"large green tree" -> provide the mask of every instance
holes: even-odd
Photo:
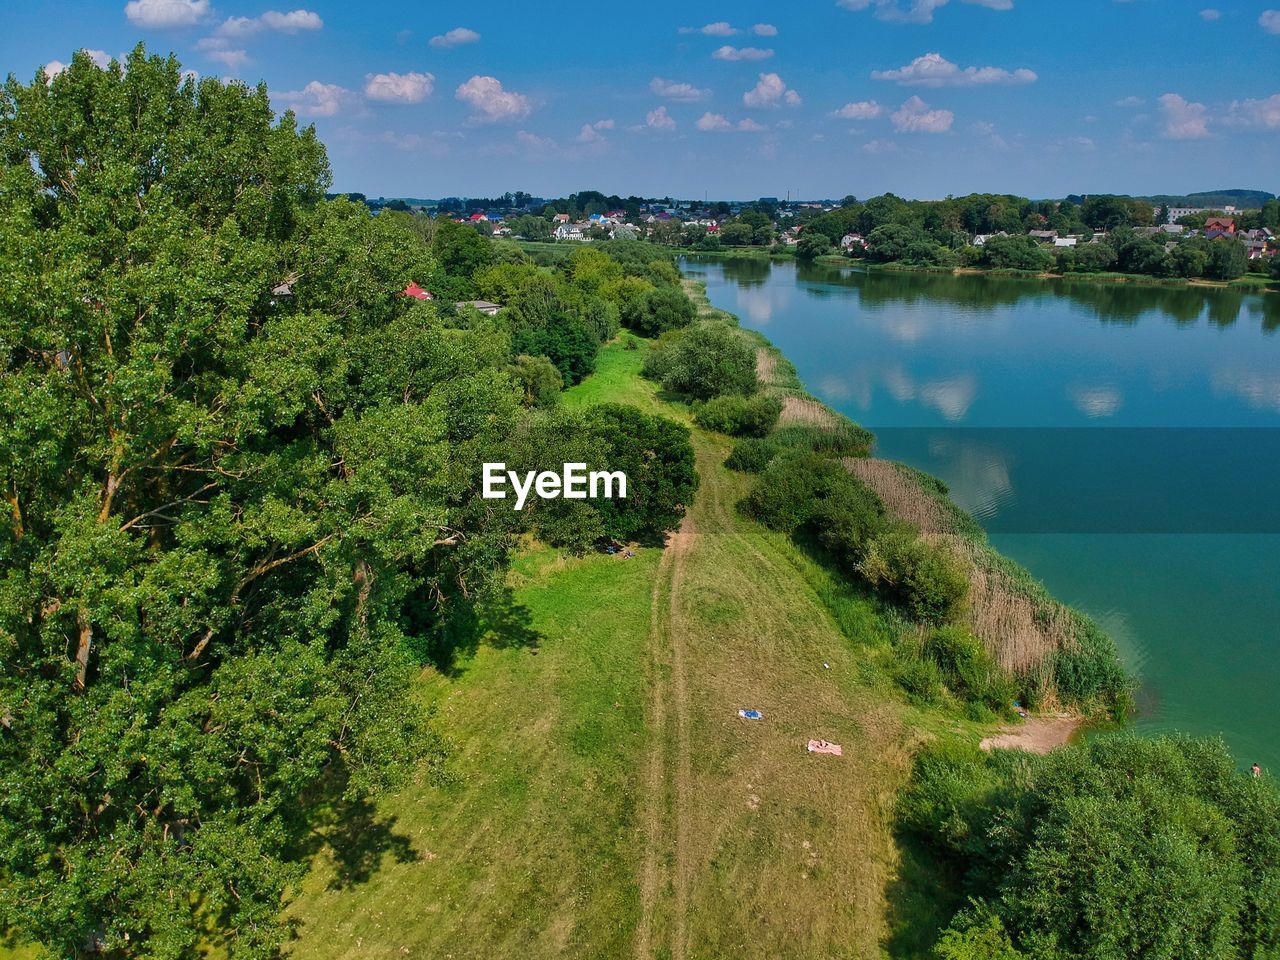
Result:
[[[503,563],[509,521],[476,498],[475,465],[492,457],[520,414],[507,335],[495,327],[455,330],[397,291],[435,266],[416,236],[348,201],[324,202],[328,160],[313,131],[272,113],[265,88],[186,78],[174,58],[147,57],[141,48],[103,70],[81,53],[59,76],[4,84],[0,113],[0,537],[0,925],[65,957],[98,948],[139,957],[191,957],[201,942],[221,942],[232,957],[270,956],[283,936],[279,897],[300,870],[284,851],[305,848],[304,800],[325,789],[353,804],[437,749],[413,695],[414,650],[455,621]]]

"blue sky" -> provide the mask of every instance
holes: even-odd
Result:
[[[54,69],[81,46],[101,57],[118,55],[142,39],[151,51],[174,52],[192,71],[267,83],[279,110],[291,105],[329,146],[336,188],[389,196],[487,195],[520,189],[548,197],[583,188],[623,194],[730,197],[872,195],[886,191],[926,198],[989,189],[1039,197],[1091,192],[1160,193],[1240,187],[1280,190],[1280,0],[1232,3],[1192,0],[803,0],[789,2],[495,3],[271,1],[237,0],[5,0],[0,68],[28,81],[42,64]]]

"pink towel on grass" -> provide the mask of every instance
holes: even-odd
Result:
[[[809,740],[807,748],[809,752],[838,756],[842,756],[843,751],[840,745],[831,743],[824,740]]]

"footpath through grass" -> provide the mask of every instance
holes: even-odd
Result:
[[[289,908],[299,933],[291,955],[300,958],[428,957],[739,958],[878,958],[885,943],[910,956],[914,930],[933,908],[900,860],[890,827],[892,801],[906,774],[919,717],[875,677],[874,653],[884,642],[874,605],[841,588],[790,541],[739,516],[734,507],[749,480],[722,467],[730,441],[694,428],[701,486],[684,525],[665,550],[641,549],[634,559],[601,555],[574,558],[533,547],[512,568],[513,601],[490,636],[448,676],[430,671],[423,678],[436,695],[439,728],[451,740],[450,783],[417,783],[381,805],[360,843],[334,838],[339,852],[323,855]],[[620,400],[688,422],[687,410],[661,398],[639,375],[646,345],[625,336],[603,350],[596,374],[564,395],[569,406]],[[810,755],[804,745],[811,736],[843,744],[842,758]],[[744,706],[763,711],[761,723],[738,719]]]

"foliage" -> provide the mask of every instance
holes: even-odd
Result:
[[[443,219],[438,222],[432,246],[432,251],[442,270],[449,276],[470,278],[481,268],[490,265],[494,259],[493,248],[490,242],[469,225]]]
[[[0,115],[3,312],[0,483],[9,506],[0,536],[0,807],[0,924],[67,956],[91,941],[141,957],[191,956],[212,935],[235,957],[269,957],[286,931],[277,918],[281,893],[298,875],[283,850],[307,836],[302,799],[329,788],[353,800],[398,781],[440,749],[412,689],[416,649],[466,616],[472,597],[501,572],[512,524],[481,508],[469,471],[512,427],[520,409],[505,368],[509,345],[501,331],[448,329],[427,306],[396,296],[408,280],[428,275],[435,263],[400,217],[372,218],[362,204],[321,201],[329,176],[323,147],[288,114],[274,123],[266,89],[186,79],[175,59],[147,58],[141,49],[103,70],[82,53],[52,82],[6,83]],[[292,295],[271,292],[288,277]]]
[[[620,306],[622,324],[640,336],[655,337],[668,330],[687,326],[694,320],[695,310],[691,301],[680,289],[672,287],[660,287],[647,291]]]
[[[724,464],[730,469],[746,473],[760,473],[766,468],[780,449],[772,440],[749,438],[736,443]]]
[[[525,506],[533,529],[546,542],[580,551],[602,538],[661,545],[666,532],[677,527],[697,488],[698,481],[688,428],[663,417],[646,414],[633,407],[608,402],[576,411],[558,411],[531,420],[514,436],[507,458],[510,470],[545,470],[547,464],[586,463],[588,471],[622,471],[627,477],[627,497],[574,500],[563,498],[531,502]]]
[[[903,603],[914,616],[922,620],[934,622],[945,620],[954,614],[963,602],[968,592],[968,582],[958,561],[944,546],[930,543],[908,533],[895,531],[878,536],[867,545],[864,558],[858,569],[870,583]]]
[[[713,398],[695,409],[694,419],[697,424],[705,429],[736,436],[760,438],[765,436],[775,424],[782,410],[782,402],[776,398],[762,393],[748,397],[725,395]]]
[[[811,261],[832,251],[833,244],[829,237],[819,232],[811,232],[811,225],[799,241],[796,247],[796,257],[801,260]]]
[[[982,265],[998,269],[1012,269],[1032,271],[1042,271],[1048,269],[1052,262],[1050,254],[1028,235],[991,236],[981,248],[979,261]]]
[[[512,375],[523,390],[525,406],[545,408],[556,406],[564,383],[561,373],[551,360],[545,356],[522,355],[517,356],[512,368]]]
[[[922,754],[899,809],[903,824],[969,863],[980,910],[999,918],[1016,946],[1030,956],[1059,960],[1096,957],[1143,958],[1272,956],[1280,943],[1280,916],[1274,907],[1280,887],[1280,795],[1273,782],[1239,773],[1221,743],[1176,737],[1148,739],[1118,735],[1063,749],[1027,767],[1011,764],[1002,756]],[[962,917],[959,933],[970,924]]]
[[[751,395],[758,387],[754,348],[738,329],[719,321],[703,321],[689,328],[680,335],[655,347],[645,369],[646,376],[659,375],[664,388],[697,400],[706,400],[723,395]]]
[[[515,353],[547,357],[559,372],[565,384],[572,386],[594,371],[600,343],[583,321],[570,313],[554,313],[543,325],[519,327],[512,336],[512,348]]]
[[[1026,955],[1015,949],[1003,924],[998,916],[988,913],[977,918],[966,918],[962,925],[946,930],[933,950],[937,960],[1026,960]]]

